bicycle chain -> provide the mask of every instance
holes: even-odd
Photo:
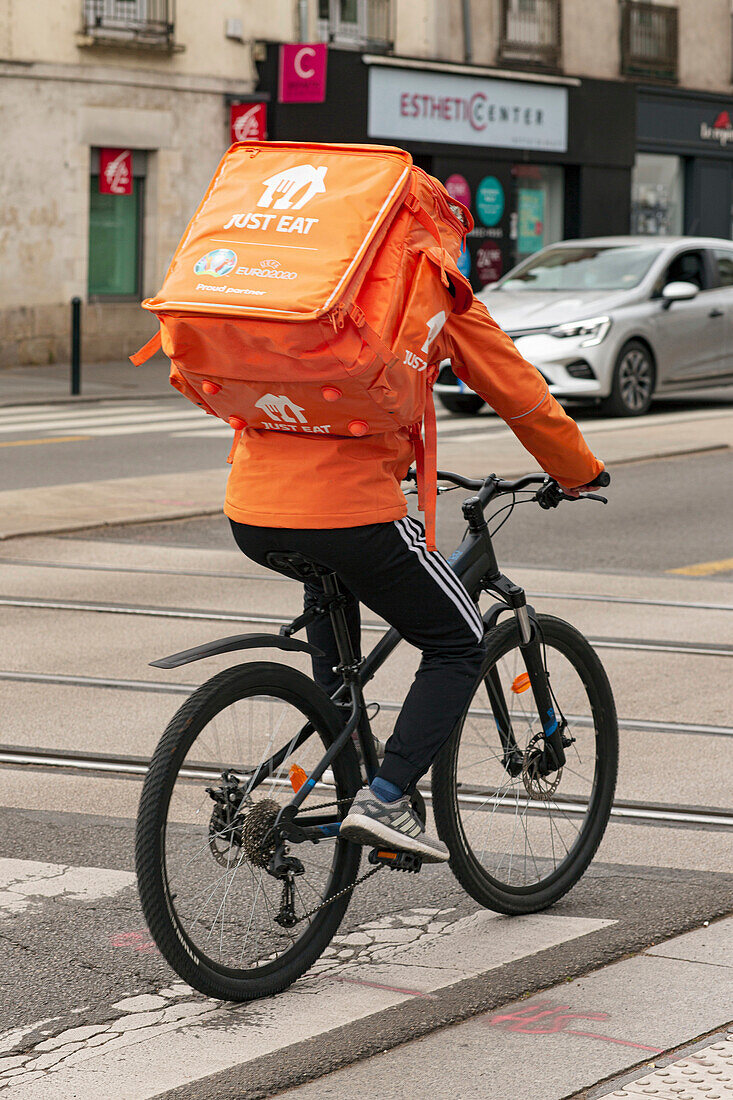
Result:
[[[365,874],[318,906],[296,918],[295,925],[310,918],[329,905],[354,889],[382,869],[382,864],[378,864]]]
[[[329,905],[354,889],[383,868],[381,864],[372,868],[362,876],[315,908],[303,914],[297,918],[296,924],[308,919],[316,914]],[[315,813],[330,807],[352,802],[352,798],[343,798],[327,803],[322,803],[309,809],[300,810],[299,814]]]

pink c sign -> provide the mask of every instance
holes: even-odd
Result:
[[[284,103],[315,103],[324,101],[326,91],[327,47],[325,43],[308,44],[299,43],[280,45],[278,101]]]

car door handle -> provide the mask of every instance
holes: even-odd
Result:
[[[709,312],[708,316],[711,318],[716,318],[724,316],[724,311],[714,308]]]

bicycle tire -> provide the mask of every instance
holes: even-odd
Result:
[[[257,966],[252,972],[221,965],[198,947],[180,921],[169,886],[166,862],[166,834],[171,796],[180,768],[197,737],[213,718],[234,701],[274,697],[294,706],[311,722],[326,751],[342,727],[337,710],[321,688],[299,671],[282,664],[262,662],[238,665],[218,674],[197,689],[172,718],[157,747],[144,782],[137,819],[136,840],[136,869],[140,901],[152,938],[171,967],[184,981],[209,997],[226,1000],[244,1001],[281,992],[310,968],[329,943],[338,928],[350,900],[350,892],[320,910],[309,922],[295,949],[287,951],[279,961]],[[352,886],[358,875],[361,847],[337,838],[326,898]],[[351,800],[362,782],[354,746],[350,742],[331,764],[338,799]],[[312,845],[307,842],[293,847],[296,853]]]
[[[558,651],[575,671],[587,693],[595,734],[596,767],[593,786],[581,832],[569,858],[556,871],[534,885],[517,887],[500,881],[483,866],[469,842],[459,809],[458,762],[461,740],[467,717],[487,672],[519,646],[519,633],[514,619],[501,624],[489,635],[485,665],[477,690],[452,735],[434,762],[432,773],[433,808],[438,833],[451,852],[450,866],[456,878],[470,896],[486,908],[511,915],[532,913],[546,908],[559,900],[578,882],[594,856],[605,830],[612,806],[618,766],[618,731],[614,699],[608,679],[598,656],[583,635],[568,623],[552,616],[539,615],[538,623],[546,649]],[[491,711],[487,711],[490,723],[494,725]],[[492,732],[498,747],[498,736],[493,728]]]

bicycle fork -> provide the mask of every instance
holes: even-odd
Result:
[[[541,642],[537,628],[533,626],[524,590],[501,574],[484,585],[499,596],[514,613],[518,628],[521,650],[546,743],[550,754],[541,770],[546,774],[563,766],[566,761],[561,726],[556,713],[549,686],[548,676],[543,659]],[[511,725],[511,720],[498,673],[492,668],[485,679],[504,752],[505,767],[514,775],[521,771],[521,752],[515,740]]]

